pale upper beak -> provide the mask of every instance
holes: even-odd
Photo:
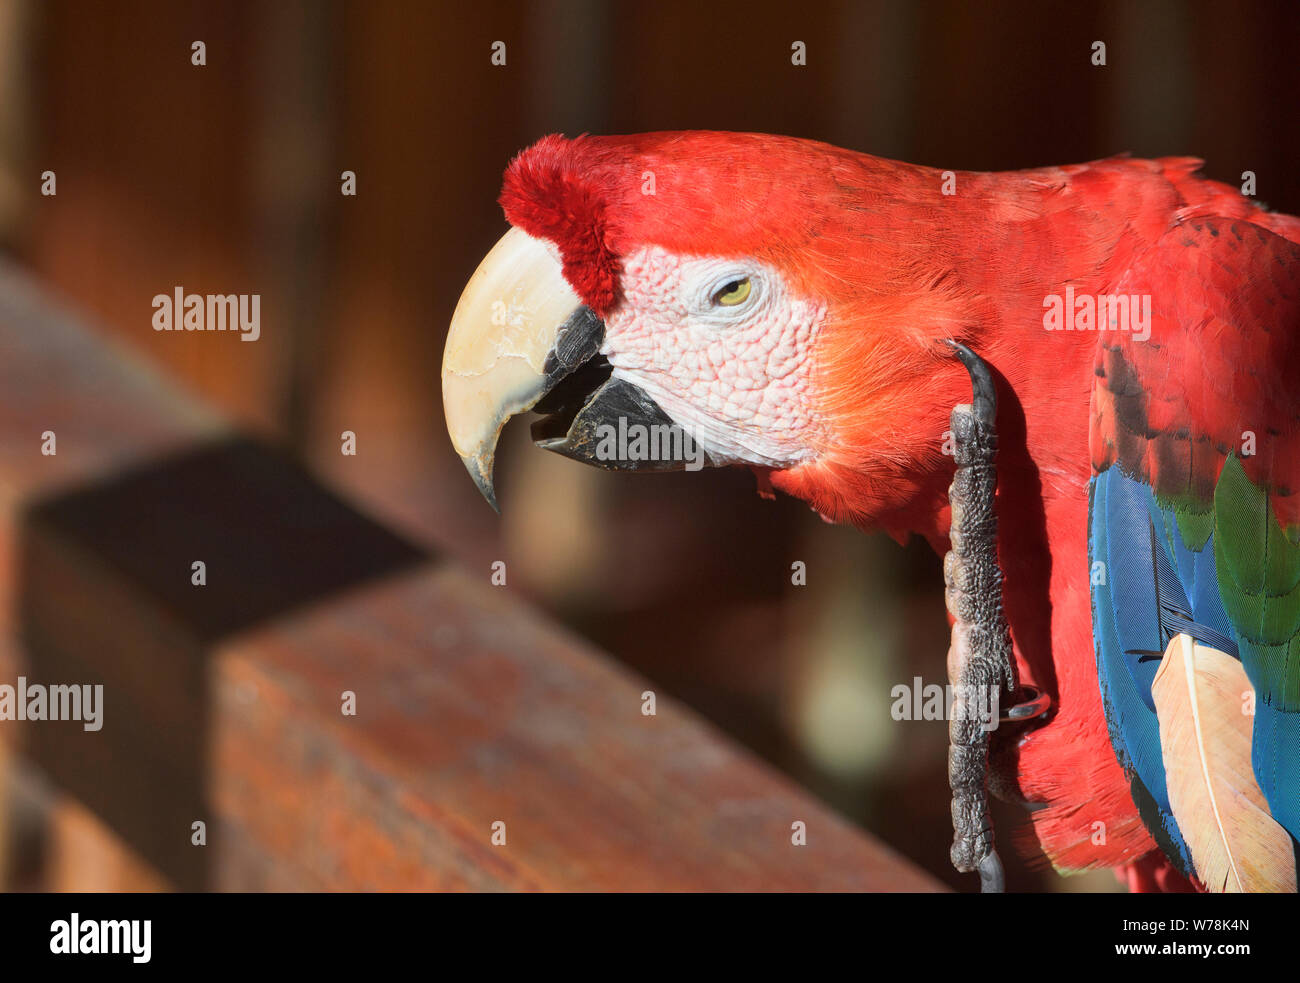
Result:
[[[493,480],[494,453],[501,430],[509,417],[532,408],[547,390],[546,360],[555,345],[558,328],[583,304],[563,277],[562,266],[542,242],[513,227],[492,248],[466,285],[451,320],[442,367],[443,404],[452,444],[485,497],[496,508]]]
[[[542,448],[607,469],[676,470],[684,466],[681,460],[646,460],[612,456],[600,448],[600,434],[608,425],[676,426],[645,391],[615,376],[600,351],[604,338],[605,323],[575,294],[564,277],[561,262],[546,243],[512,227],[493,247],[466,285],[451,320],[442,367],[443,404],[452,443],[484,497],[497,509],[493,480],[495,448],[507,419],[532,409],[549,415],[532,426],[533,439]]]

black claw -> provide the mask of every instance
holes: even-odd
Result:
[[[981,893],[1005,893],[1005,877],[1004,870],[997,852],[993,850],[979,862],[978,869],[981,885]]]
[[[1004,722],[1023,721],[1037,718],[1051,708],[1051,698],[1049,694],[1030,686],[1023,686],[1019,691],[1020,701],[1009,708],[1001,717]]]
[[[967,346],[948,338],[947,343],[955,349],[959,358],[968,371],[971,379],[973,395],[973,408],[975,417],[982,423],[990,426],[996,418],[997,402],[996,388],[988,365]]]

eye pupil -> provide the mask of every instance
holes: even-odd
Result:
[[[714,296],[714,303],[723,306],[735,306],[744,302],[749,296],[751,289],[750,279],[746,277],[728,282]]]

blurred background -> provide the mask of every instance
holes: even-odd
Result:
[[[438,373],[447,322],[464,283],[505,226],[495,201],[503,166],[542,134],[704,128],[784,133],[941,168],[993,170],[1075,162],[1119,153],[1199,155],[1209,176],[1239,185],[1243,170],[1256,172],[1260,198],[1281,211],[1300,212],[1298,3],[1064,2],[745,2],[554,0],[523,2],[244,2],[4,0],[0,4],[0,235],[8,252],[90,320],[243,426],[289,446],[313,472],[382,522],[487,578],[492,561],[507,561],[510,589],[644,675],[937,877],[969,891],[973,884],[950,870],[945,723],[890,721],[889,689],[916,676],[942,684],[947,643],[939,562],[927,549],[825,525],[797,501],[760,501],[748,472],[644,476],[599,473],[531,449],[523,425],[509,430],[498,458],[500,519],[479,499],[443,429]],[[151,297],[180,285],[192,293],[261,293],[263,331],[259,343],[151,331]],[[82,885],[95,856],[62,857],[10,823],[7,887]],[[1066,880],[1009,856],[1012,888],[1112,890],[1109,873]],[[339,455],[340,431],[359,434],[360,459]],[[58,173],[57,196],[39,195],[41,171]],[[356,172],[356,197],[339,195],[342,171]],[[807,587],[790,584],[793,561],[807,563]],[[806,42],[807,66],[791,65],[791,42]],[[1090,64],[1093,41],[1107,43],[1106,67]],[[206,66],[191,65],[193,41],[206,43]],[[506,43],[506,65],[490,63],[492,42]],[[1001,829],[1021,819],[1000,809]]]

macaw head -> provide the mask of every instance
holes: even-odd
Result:
[[[687,132],[615,137],[547,137],[519,155],[508,167],[500,200],[511,228],[485,258],[460,297],[448,335],[442,373],[445,410],[453,445],[493,506],[493,459],[500,431],[510,417],[532,409],[542,415],[531,430],[537,445],[591,464],[614,469],[679,469],[700,463],[751,466],[765,494],[773,487],[804,499],[829,520],[908,527],[901,513],[924,492],[941,501],[952,466],[940,449],[949,411],[970,385],[943,338],[967,339],[980,300],[933,258],[956,246],[939,171],[859,155],[807,140],[749,134]]]

